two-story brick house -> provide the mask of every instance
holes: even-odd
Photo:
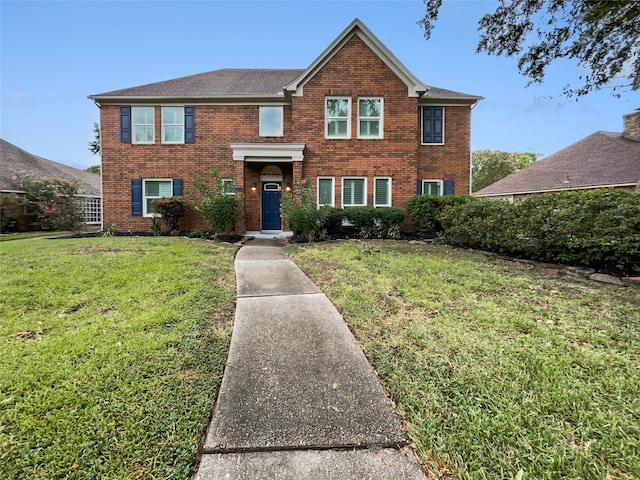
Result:
[[[431,87],[421,82],[356,18],[308,68],[300,70],[226,69],[90,96],[100,108],[101,125],[104,225],[116,224],[119,230],[150,230],[151,201],[158,197],[194,192],[192,177],[210,179],[214,169],[226,180],[227,191],[244,199],[244,210],[236,225],[236,232],[283,230],[279,207],[281,193],[305,179],[313,183],[319,204],[346,208],[354,205],[403,206],[416,193],[444,194],[469,192],[471,110],[482,97]],[[200,217],[190,208],[181,223],[182,229],[205,228]]]

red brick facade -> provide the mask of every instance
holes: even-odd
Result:
[[[152,146],[120,142],[120,102],[101,101],[101,122],[104,226],[115,224],[119,230],[141,231],[150,229],[150,218],[132,215],[131,178],[162,179],[181,178],[184,182],[184,194],[190,205],[180,225],[183,230],[207,227],[192,207],[198,200],[192,181],[194,175],[209,181],[213,170],[218,170],[223,178],[235,175],[237,195],[245,200],[243,213],[236,226],[237,233],[260,230],[261,200],[259,188],[253,193],[250,186],[260,184],[261,174],[282,174],[282,185],[294,185],[303,178],[309,179],[314,187],[318,176],[335,177],[335,206],[341,207],[341,178],[347,176],[367,177],[367,205],[373,205],[373,177],[391,177],[392,205],[402,207],[415,193],[418,179],[454,180],[455,193],[469,193],[471,100],[457,105],[409,95],[407,84],[357,35],[353,35],[304,84],[301,95],[284,94],[278,105],[284,105],[283,137],[259,137],[259,106],[269,102],[234,102],[168,99],[146,104],[155,106],[155,142]],[[195,142],[173,145],[161,144],[161,105],[195,105]],[[275,144],[304,144],[302,161],[275,158],[271,161],[234,160],[233,144]],[[325,100],[327,96],[351,97],[351,139],[325,139]],[[383,97],[383,139],[357,139],[358,115],[358,98],[364,96]],[[421,104],[444,105],[444,145],[421,145]],[[127,103],[128,105],[144,105],[145,100]]]

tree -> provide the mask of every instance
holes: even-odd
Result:
[[[101,166],[99,165],[93,165],[89,167],[84,171],[95,174],[100,175],[101,171]]]
[[[100,153],[101,149],[100,136],[100,128],[98,123],[94,121],[93,133],[94,131],[94,139],[93,141],[88,143],[90,152],[95,155]]]
[[[587,72],[579,78],[583,84],[575,87],[565,85],[563,95],[576,98],[605,87],[614,79],[624,79],[621,84],[611,85],[615,96],[621,89],[628,88],[634,91],[640,87],[640,1],[634,0],[501,0],[495,11],[482,17],[479,22],[480,37],[476,52],[485,52],[491,55],[514,57],[518,58],[518,69],[521,74],[531,79],[529,83],[543,83],[546,67],[555,59],[574,59]],[[443,0],[423,0],[426,6],[426,16],[417,23],[424,27],[426,40],[430,37]]]
[[[534,163],[542,154],[527,152],[507,152],[488,150],[476,150],[472,152],[472,192],[475,192],[501,179],[514,172]]]

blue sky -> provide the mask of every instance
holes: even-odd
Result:
[[[419,78],[427,84],[485,97],[472,112],[472,149],[533,152],[547,156],[598,130],[621,132],[623,115],[640,107],[639,94],[627,91],[619,100],[605,90],[574,101],[561,97],[562,86],[577,79],[582,72],[576,64],[566,61],[550,67],[544,85],[525,88],[528,80],[517,73],[516,60],[475,53],[478,38],[477,23],[483,14],[494,10],[496,2],[481,0],[446,0],[431,39],[427,42],[417,21],[425,14],[422,0],[298,1],[16,1],[0,1],[0,136],[18,147],[51,160],[81,168],[99,163],[99,157],[90,154],[86,144],[93,139],[93,122],[99,121],[99,110],[86,96],[223,68],[306,68],[356,16]]]

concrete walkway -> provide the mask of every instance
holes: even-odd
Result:
[[[350,479],[426,479],[413,454],[406,446],[407,439],[391,403],[358,344],[338,312],[325,295],[285,256],[283,239],[254,239],[241,248],[236,256],[237,298],[236,313],[229,353],[214,415],[206,439],[203,456],[196,480],[240,479]]]

